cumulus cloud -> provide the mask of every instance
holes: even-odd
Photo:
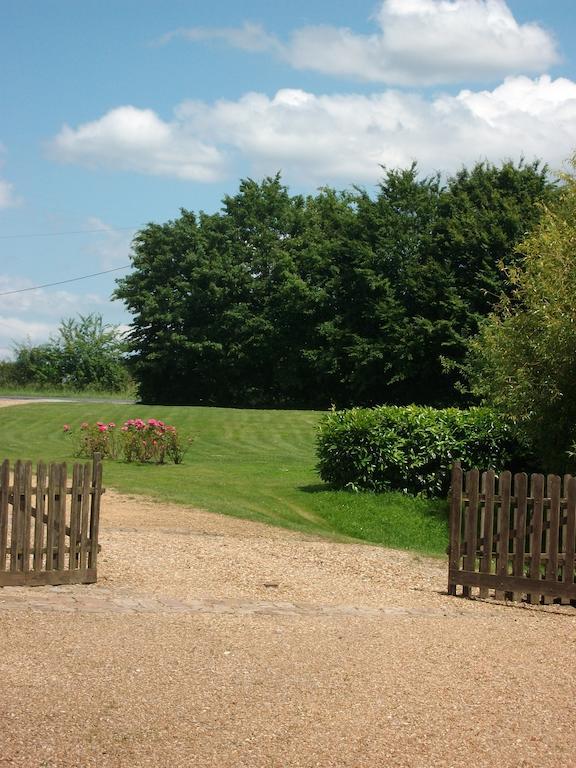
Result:
[[[131,106],[122,106],[112,110],[97,120],[82,124],[75,129],[65,125],[50,146],[53,155],[64,162],[81,164],[90,167],[102,167],[198,181],[214,181],[222,175],[223,165],[221,154],[216,147],[200,140],[188,132],[185,124],[178,121],[164,122],[154,111]]]
[[[177,30],[164,36],[163,43],[175,37],[183,37],[192,41],[219,40],[245,51],[271,51],[295,68],[320,72],[325,74],[402,86],[429,85],[476,80],[484,81],[498,79],[508,74],[543,72],[559,59],[555,42],[550,33],[536,23],[518,23],[504,0],[383,0],[373,19],[378,29],[374,34],[360,34],[350,29],[324,25],[302,27],[294,31],[287,43],[266,32],[260,25],[247,23],[237,28],[209,28],[199,27]]]
[[[234,160],[240,159],[249,163],[251,172],[261,175],[281,170],[287,180],[314,183],[374,181],[381,175],[380,165],[403,166],[416,159],[424,170],[452,170],[485,158],[498,162],[503,158],[538,157],[557,167],[573,150],[576,119],[576,82],[563,78],[552,80],[548,75],[535,79],[520,76],[508,78],[495,89],[478,91],[463,90],[455,96],[443,95],[430,100],[416,94],[390,90],[368,96],[355,94],[317,95],[294,89],[281,89],[271,98],[261,93],[249,93],[236,100],[221,100],[214,103],[187,101],[177,106],[172,123],[162,123],[156,115],[155,121],[162,125],[165,144],[158,143],[158,153],[171,152],[174,163],[172,175],[181,177],[180,169],[188,160],[186,148],[178,150],[169,143],[172,135],[184,134],[211,148],[220,161],[226,156],[232,172]],[[82,162],[86,153],[93,165],[108,165],[116,144],[112,141],[112,151],[103,142],[97,152],[82,126],[77,130],[66,129],[75,151],[63,159]],[[151,160],[147,145],[136,139],[130,148],[131,169],[150,174]],[[91,125],[108,121],[106,115]]]

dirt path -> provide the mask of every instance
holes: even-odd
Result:
[[[445,596],[445,563],[376,547],[328,542],[262,525],[108,492],[104,496],[99,583],[89,586],[0,590],[0,765],[27,768],[364,768],[556,767],[576,765],[574,728],[576,689],[576,620],[573,608],[508,606]]]

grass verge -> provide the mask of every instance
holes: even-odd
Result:
[[[0,458],[73,461],[73,444],[61,430],[66,422],[77,428],[81,421],[123,421],[129,418],[159,418],[194,436],[194,441],[182,465],[158,466],[105,462],[105,484],[127,493],[144,494],[217,512],[335,538],[353,538],[401,549],[408,549],[434,555],[443,554],[447,543],[447,503],[443,500],[416,499],[397,493],[379,494],[334,491],[318,482],[314,447],[315,429],[319,414],[315,412],[179,407],[76,403],[38,403],[0,409]]]

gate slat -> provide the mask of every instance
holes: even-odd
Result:
[[[22,515],[23,519],[22,532],[22,571],[27,572],[30,570],[30,546],[31,524],[32,512],[31,514],[32,502],[32,465],[29,460],[24,464],[23,481],[23,494]]]
[[[526,537],[527,503],[528,479],[526,473],[516,473],[514,480],[514,491],[516,499],[515,529],[514,546],[514,562],[513,573],[515,577],[520,578],[525,577],[524,568],[524,556]],[[514,592],[513,599],[517,601],[522,599],[522,593]]]
[[[541,565],[542,541],[544,506],[544,476],[540,474],[533,474],[531,477],[531,494],[533,498],[533,503],[531,525],[532,530],[531,539],[531,555],[529,575],[531,579],[541,579],[540,567]],[[530,603],[535,604],[540,602],[542,594],[530,593],[528,597]]]
[[[57,569],[62,572],[65,568],[66,540],[66,511],[67,489],[67,467],[65,462],[59,465],[57,474],[58,478],[58,484],[59,496],[57,508],[58,541]]]
[[[92,493],[90,499],[90,550],[88,568],[95,570],[97,567],[98,545],[99,519],[102,489],[102,464],[100,454],[94,454],[92,470]]]
[[[566,506],[567,520],[565,528],[565,558],[563,574],[563,583],[570,585],[574,584],[574,569],[576,542],[575,543],[576,531],[576,478],[571,476],[567,484],[566,493],[567,504]]]
[[[509,548],[510,518],[511,482],[511,473],[508,471],[504,471],[500,474],[498,487],[500,498],[500,507],[498,513],[499,523],[498,530],[499,534],[497,568],[497,574],[500,576],[508,576]],[[504,600],[505,594],[502,590],[496,590],[495,597],[500,600]]]
[[[57,564],[55,561],[55,538],[56,516],[57,472],[57,465],[52,463],[49,467],[48,507],[46,542],[46,570],[49,571],[53,570]]]
[[[494,512],[495,478],[495,470],[489,470],[483,474],[484,502],[483,539],[483,544],[482,557],[480,567],[481,573],[492,573],[492,567],[493,534]],[[486,598],[489,594],[489,587],[481,587],[480,592],[480,597]]]
[[[43,462],[39,462],[37,466],[36,477],[36,511],[34,535],[34,552],[33,565],[34,571],[38,572],[42,570],[43,560],[44,528],[45,523],[44,521],[46,501],[46,485],[47,477],[46,466]]]
[[[479,473],[478,469],[472,469],[466,473],[466,492],[468,499],[468,507],[466,511],[465,524],[465,531],[466,553],[464,566],[467,571],[476,571],[476,556],[478,533]],[[463,590],[463,595],[469,597],[471,593],[471,587],[465,586]]]
[[[448,595],[456,595],[456,583],[452,583],[450,573],[460,569],[460,550],[462,501],[462,470],[458,461],[452,465],[451,476],[450,522],[449,563]]]
[[[91,469],[90,464],[85,464],[84,469],[82,489],[81,508],[81,522],[80,531],[81,535],[80,552],[80,568],[83,570],[87,568],[88,558],[88,541],[90,516],[91,492]]]
[[[79,566],[78,560],[80,515],[81,509],[81,496],[83,476],[83,466],[76,462],[73,467],[72,484],[70,511],[70,534],[69,557],[69,570],[76,570]]]
[[[21,461],[17,460],[14,465],[14,470],[12,500],[12,525],[11,536],[10,559],[10,571],[15,572],[19,571],[19,554],[21,543],[21,523],[22,515],[20,499],[21,495],[23,470]]]
[[[10,477],[10,464],[8,460],[3,460],[0,472],[0,572],[6,569],[6,556],[8,529],[9,499]]]
[[[548,544],[547,548],[548,558],[546,568],[546,581],[558,581],[558,555],[559,533],[561,486],[560,476],[548,475],[548,495],[550,499],[550,506]],[[546,597],[546,602],[551,602],[551,597]]]

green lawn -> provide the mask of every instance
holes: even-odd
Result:
[[[122,421],[128,418],[159,418],[194,436],[194,441],[182,465],[146,466],[106,461],[104,469],[104,483],[125,492],[140,493],[221,513],[267,522],[285,527],[338,538],[351,537],[389,546],[432,554],[444,553],[447,542],[447,503],[443,500],[416,499],[395,493],[376,495],[332,490],[321,484],[315,470],[314,436],[319,413],[315,412],[148,406],[86,403],[37,403],[0,409],[0,458],[73,461],[72,443],[62,431],[62,424],[68,423],[77,428],[81,421]]]

